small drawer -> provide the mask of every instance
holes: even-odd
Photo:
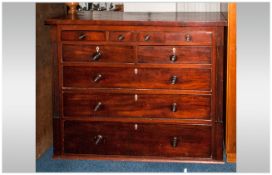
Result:
[[[105,41],[106,39],[106,35],[105,31],[62,31],[61,34],[61,40],[66,41]]]
[[[195,95],[185,94],[181,95],[155,94],[156,95],[148,94],[121,94],[95,93],[63,93],[64,117],[103,117],[110,118],[114,117],[153,118],[169,118],[174,119],[178,118],[183,119],[210,119],[211,113],[211,95]]]
[[[164,42],[164,33],[162,32],[139,32],[138,35],[138,41],[141,42],[156,42],[160,43]]]
[[[134,47],[132,46],[127,46],[105,45],[79,45],[74,44],[72,45],[64,44],[62,47],[62,58],[64,62],[68,62],[72,61],[79,62],[91,62],[98,63],[96,62],[107,63],[134,63],[135,57],[134,51]]]
[[[212,32],[206,31],[193,31],[187,30],[189,31],[175,32],[165,32],[165,42],[181,42],[185,44],[185,43],[192,44],[211,44],[212,40]]]
[[[118,42],[128,42],[133,40],[133,32],[116,31],[117,32],[110,32],[109,36],[109,40],[111,41]]]
[[[64,121],[64,154],[87,154],[110,155],[146,156],[177,157],[190,157],[211,158],[211,145],[212,137],[211,126],[205,125],[188,125],[166,124],[131,123],[101,122],[71,121]]]
[[[147,63],[166,64],[211,64],[211,59],[212,51],[211,47],[207,46],[139,46],[138,51],[138,62],[141,63]]]
[[[113,67],[115,68],[101,67],[85,67],[65,66],[63,69],[63,87],[88,88],[126,88],[149,89],[167,89],[196,90],[211,91],[211,69],[189,68],[121,68]]]

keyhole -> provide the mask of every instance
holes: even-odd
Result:
[[[134,98],[135,102],[138,101],[138,95],[136,94],[135,93]]]
[[[138,73],[138,69],[136,67],[134,70],[134,74],[137,75]]]
[[[138,130],[138,124],[135,124],[134,127],[135,130]]]

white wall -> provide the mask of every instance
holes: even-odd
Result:
[[[220,3],[186,3],[180,2],[178,3],[124,3],[124,11],[127,12],[192,12],[190,11],[199,12],[219,12],[220,10]]]
[[[183,3],[179,2],[178,4],[177,2],[177,11],[180,12],[220,12],[220,3]]]
[[[176,10],[176,3],[124,3],[124,11],[127,12],[175,12]]]

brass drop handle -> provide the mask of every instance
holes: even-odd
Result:
[[[86,36],[83,32],[83,34],[79,34],[81,35],[77,38],[80,40],[82,40],[86,38]]]
[[[171,111],[174,112],[178,111],[177,110],[177,104],[175,103],[173,103],[171,107]]]
[[[145,35],[144,37],[144,41],[146,41],[150,40],[151,36],[149,35]]]
[[[118,37],[119,42],[120,41],[123,41],[125,38],[126,37],[122,34],[121,33]]]
[[[96,51],[92,56],[92,60],[95,61],[100,60],[98,59],[102,56],[102,52],[101,54],[99,46],[96,47]]]
[[[93,78],[93,82],[98,83],[102,78],[102,74],[98,74]]]
[[[185,37],[185,41],[189,42],[192,41],[192,36],[190,34],[186,34]]]
[[[170,79],[170,83],[172,84],[176,84],[177,82],[177,78],[178,80],[177,76],[172,76]]]
[[[102,103],[100,102],[98,102],[95,107],[94,110],[95,112],[99,110],[98,109],[102,106]]]
[[[101,135],[97,135],[96,137],[95,135],[94,141],[95,139],[95,143],[97,146],[100,142],[101,144],[101,142],[103,138],[103,136]]]
[[[171,144],[173,148],[176,148],[178,145],[178,137],[173,137],[171,140]]]
[[[176,52],[176,48],[173,48],[172,51],[173,52],[171,56],[170,54],[170,60],[171,62],[175,62],[177,59]]]

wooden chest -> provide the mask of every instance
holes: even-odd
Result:
[[[54,157],[59,158],[84,159],[105,159],[118,160],[196,162],[222,162],[223,156],[223,68],[224,28],[226,21],[220,13],[134,13],[112,12],[85,12],[74,16],[68,16],[63,18],[49,19],[45,23],[51,25],[54,88],[53,89],[54,99],[53,103],[54,109]]]

